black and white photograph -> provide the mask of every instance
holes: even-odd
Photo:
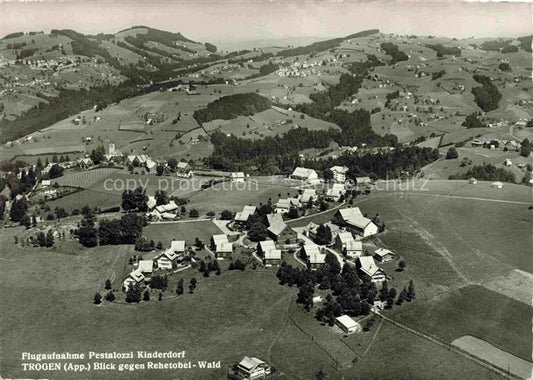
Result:
[[[532,380],[533,254],[533,94],[532,68],[533,2],[396,1],[190,0],[0,0],[0,379],[113,380]]]

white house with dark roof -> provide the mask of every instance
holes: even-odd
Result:
[[[361,256],[358,260],[357,266],[363,276],[366,276],[371,282],[376,283],[381,283],[386,280],[386,275],[384,271],[376,265],[375,261],[374,261],[373,257],[369,256]]]
[[[294,179],[296,179],[309,182],[317,182],[319,179],[317,172],[313,169],[305,168],[301,167],[297,167],[293,172],[290,177]]]
[[[383,248],[379,248],[374,252],[374,256],[378,261],[382,262],[386,262],[391,261],[394,259],[394,255],[396,255],[391,251]]]

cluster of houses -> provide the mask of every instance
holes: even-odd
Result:
[[[154,271],[154,269],[165,270],[171,270],[175,268],[179,262],[183,260],[185,253],[185,241],[177,240],[173,240],[169,248],[159,255],[152,259],[147,259],[139,260],[135,269],[132,270],[123,281],[123,290],[127,290],[133,285],[141,285],[149,281],[150,277]]]

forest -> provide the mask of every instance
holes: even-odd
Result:
[[[381,48],[389,55],[392,57],[390,64],[393,65],[398,62],[402,61],[406,61],[408,60],[408,56],[404,52],[400,51],[397,45],[387,42],[381,44]]]
[[[201,124],[212,120],[219,119],[227,120],[235,118],[239,116],[248,116],[269,109],[272,105],[269,99],[255,93],[242,93],[222,97],[208,104],[205,108],[194,111],[193,116],[197,122]]]
[[[474,100],[476,103],[483,111],[488,112],[498,108],[498,104],[502,97],[502,94],[498,90],[498,88],[494,85],[489,77],[481,75],[474,75],[473,78],[474,80],[482,85],[481,87],[473,87],[471,91],[474,96]]]

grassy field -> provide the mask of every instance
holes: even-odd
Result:
[[[0,358],[0,367],[5,377],[43,377],[44,373],[23,373],[20,368],[20,356],[22,351],[43,352],[86,352],[91,350],[99,352],[142,350],[186,350],[186,360],[221,360],[223,369],[207,370],[139,372],[100,372],[99,378],[140,379],[149,376],[165,379],[175,378],[186,379],[219,379],[224,377],[227,366],[247,355],[254,355],[277,367],[282,373],[280,379],[310,379],[321,367],[333,380],[345,376],[363,378],[388,377],[395,373],[405,373],[407,377],[425,378],[432,373],[437,379],[452,375],[464,378],[498,379],[495,375],[468,360],[385,323],[378,330],[377,326],[366,335],[352,336],[343,344],[341,335],[328,327],[320,326],[310,314],[294,303],[296,289],[279,285],[272,270],[227,271],[227,262],[222,262],[222,275],[205,278],[192,269],[170,276],[169,287],[161,302],[154,300],[136,305],[122,304],[123,294],[117,291],[117,304],[92,305],[93,292],[102,289],[105,278],[115,278],[112,285],[119,287],[132,247],[102,247],[74,252],[70,244],[62,243],[59,248],[48,250],[13,247],[13,234],[24,234],[21,229],[12,229],[2,234],[1,271],[2,290],[0,297],[3,307],[1,312],[0,341],[3,347],[11,347]],[[187,293],[178,298],[172,294],[177,280],[181,276],[186,284],[193,275],[199,282],[193,295]],[[335,351],[360,357],[351,368],[342,368],[327,354]],[[45,375],[58,379],[87,378],[87,374],[51,372]],[[311,340],[309,333],[316,334],[318,340]],[[387,366],[378,365],[386,358]]]
[[[470,336],[465,336],[453,341],[452,344],[457,346],[466,351],[482,359],[495,365],[504,370],[506,370],[523,379],[528,379],[531,374],[531,362],[518,358],[494,347],[488,343],[480,339]]]
[[[276,203],[279,198],[278,194],[281,194],[281,198],[286,198],[288,192],[292,197],[298,194],[297,189],[289,187],[283,183],[276,181],[269,183],[258,182],[252,178],[244,183],[236,183],[226,182],[193,194],[189,197],[190,203],[186,206],[189,208],[196,208],[202,212],[212,211],[219,212],[225,209],[233,211],[241,211],[244,205],[253,205],[257,206],[261,203],[266,204],[269,198],[272,198],[272,203]]]
[[[207,245],[212,235],[223,233],[211,220],[203,221],[196,221],[188,222],[151,224],[143,229],[143,235],[156,242],[161,241],[164,247],[169,247],[172,240],[185,240],[187,244],[193,244],[196,237],[201,238]]]
[[[471,285],[448,293],[437,299],[423,302],[413,302],[393,310],[394,319],[427,333],[435,335],[450,343],[454,340],[466,335],[471,335],[486,341],[494,346],[524,359],[530,360],[531,349],[530,332],[531,310],[529,306],[476,285]]]

